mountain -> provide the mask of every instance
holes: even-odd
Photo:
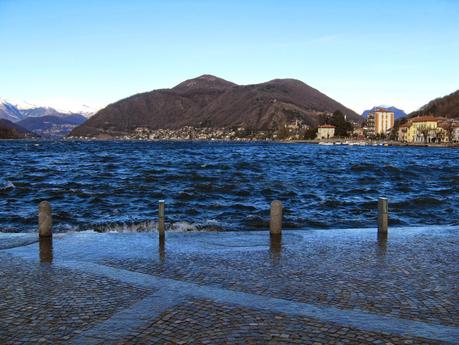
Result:
[[[440,117],[453,118],[459,119],[459,90],[458,90],[448,95],[434,100],[423,106],[417,111],[410,113],[409,118],[413,117],[425,115],[431,115]]]
[[[24,118],[24,117],[17,107],[10,103],[5,100],[0,99],[0,119],[4,119],[8,120],[12,122],[15,122],[19,121]]]
[[[10,121],[6,119],[0,119],[0,139],[14,139],[35,138],[39,136],[35,134],[19,125]]]
[[[32,108],[24,109],[18,108],[21,113],[23,116],[23,118],[33,117],[50,116],[63,116],[68,115],[59,112],[53,108],[49,107],[36,107]]]
[[[84,123],[87,119],[87,118],[79,114],[62,114],[51,108],[35,108],[34,111],[41,109],[45,109],[45,113],[51,110],[50,112],[56,115],[47,115],[35,117],[31,115],[23,120],[19,121],[17,124],[28,130],[36,133],[43,137],[53,138],[64,137],[74,128]]]
[[[55,115],[62,114],[66,115],[71,114],[80,114],[86,117],[89,117],[96,113],[96,108],[83,104],[79,104],[75,103],[71,104],[60,105],[60,107],[55,107],[45,106],[23,100],[16,102],[8,102],[14,104],[17,109],[26,116],[36,116]]]
[[[204,75],[197,78],[184,81],[171,89],[161,89],[134,95],[109,105],[98,112],[86,122],[72,131],[69,136],[93,137],[102,136],[119,136],[131,133],[140,127],[151,129],[178,129],[187,126],[197,127],[224,128],[242,127],[253,130],[269,130],[278,128],[285,124],[299,120],[309,125],[316,125],[321,121],[320,116],[325,113],[331,113],[340,109],[349,119],[360,123],[361,118],[358,114],[313,88],[298,80],[290,79],[277,79],[265,83],[249,85],[239,85],[211,75]]]
[[[23,129],[37,133],[41,136],[53,138],[66,136],[72,129],[85,122],[88,118],[81,114],[71,113],[63,113],[51,107],[36,106],[27,104],[28,108],[22,108],[4,100],[0,100],[0,119],[4,119],[20,125]]]
[[[363,119],[368,117],[368,113],[375,110],[377,108],[383,108],[388,110],[394,112],[394,119],[398,119],[406,116],[407,115],[404,111],[393,106],[376,106],[369,110],[365,110],[362,114]]]

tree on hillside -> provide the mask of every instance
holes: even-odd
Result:
[[[337,110],[333,114],[330,120],[329,119],[330,124],[335,126],[335,136],[340,137],[347,137],[349,134],[353,129],[352,123],[346,120],[345,116],[344,115],[341,111]]]
[[[283,125],[282,127],[281,125],[277,132],[277,138],[281,140],[286,139],[289,137],[289,130],[286,125]]]
[[[9,128],[0,127],[0,139],[17,139],[21,138],[21,136],[15,129]]]
[[[304,139],[307,140],[312,140],[316,138],[318,129],[317,127],[312,127],[307,129],[306,129],[304,133]]]

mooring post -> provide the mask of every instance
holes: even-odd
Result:
[[[165,225],[164,221],[165,215],[165,202],[164,200],[160,200],[159,202],[159,206],[158,210],[159,212],[158,231],[160,239],[165,237]]]
[[[379,198],[378,203],[378,234],[387,234],[388,230],[388,199],[386,198]]]
[[[50,203],[46,201],[43,201],[39,203],[39,236],[42,237],[51,237],[52,235],[52,209]]]
[[[282,227],[282,213],[283,209],[281,201],[277,200],[273,200],[271,204],[270,217],[270,235],[273,236],[279,236],[281,235]]]

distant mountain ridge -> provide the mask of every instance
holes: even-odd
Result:
[[[422,107],[418,110],[413,112],[408,115],[409,118],[426,115],[431,115],[441,117],[459,119],[459,90],[458,90],[446,96],[437,98],[431,101]]]
[[[75,127],[85,122],[87,118],[81,114],[65,113],[60,112],[51,107],[36,107],[21,109],[5,100],[0,100],[0,119],[7,120],[17,124],[27,130],[39,134],[39,136],[56,138],[65,136]]]
[[[320,121],[320,115],[340,110],[351,120],[360,122],[361,118],[358,114],[315,89],[298,80],[292,79],[276,79],[265,83],[248,85],[239,85],[211,75],[203,75],[196,78],[187,80],[170,89],[160,89],[134,95],[111,104],[98,112],[86,122],[72,131],[69,136],[96,137],[100,135],[118,136],[131,133],[140,127],[152,129],[178,129],[185,126],[219,128],[242,127],[254,130],[266,130],[273,129],[295,120],[300,120],[309,125],[317,125]]]
[[[366,110],[362,113],[362,117],[365,118],[369,117],[368,116],[368,113],[375,110],[377,108],[383,108],[388,110],[394,112],[394,119],[398,119],[406,116],[407,114],[402,110],[393,106],[385,106],[381,105],[379,106],[375,106],[371,109],[370,110]]]
[[[17,139],[34,138],[38,137],[38,135],[26,129],[21,126],[6,119],[0,119],[0,139]]]
[[[78,114],[71,114],[65,115],[59,114],[61,115],[48,115],[33,117],[35,116],[30,116],[16,123],[28,130],[36,133],[43,137],[53,138],[57,138],[66,136],[72,129],[81,124],[85,122],[88,119],[82,115]]]
[[[54,109],[55,108],[47,107],[34,107],[36,108],[23,109],[19,109],[19,110],[23,116],[24,120],[26,118],[32,117],[51,116],[65,116],[68,114],[61,113]]]
[[[15,105],[13,103],[3,99],[0,99],[0,118],[6,119],[13,122],[17,122],[29,117],[38,117],[51,115],[65,117],[77,114],[87,117],[93,114],[87,111],[75,112],[67,112],[56,110],[55,108],[47,106],[36,106],[27,104],[27,107]]]

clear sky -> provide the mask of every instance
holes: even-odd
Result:
[[[124,0],[56,1],[44,0],[0,0],[0,97],[18,102],[26,101],[68,109],[84,104],[98,108],[135,93],[173,86],[181,81],[203,74],[212,74],[240,84],[258,83],[276,78],[297,78],[358,112],[375,105],[385,104],[394,105],[408,111],[415,110],[428,101],[459,89],[459,1],[455,0],[364,0],[297,1],[251,0],[168,0],[161,1]]]

